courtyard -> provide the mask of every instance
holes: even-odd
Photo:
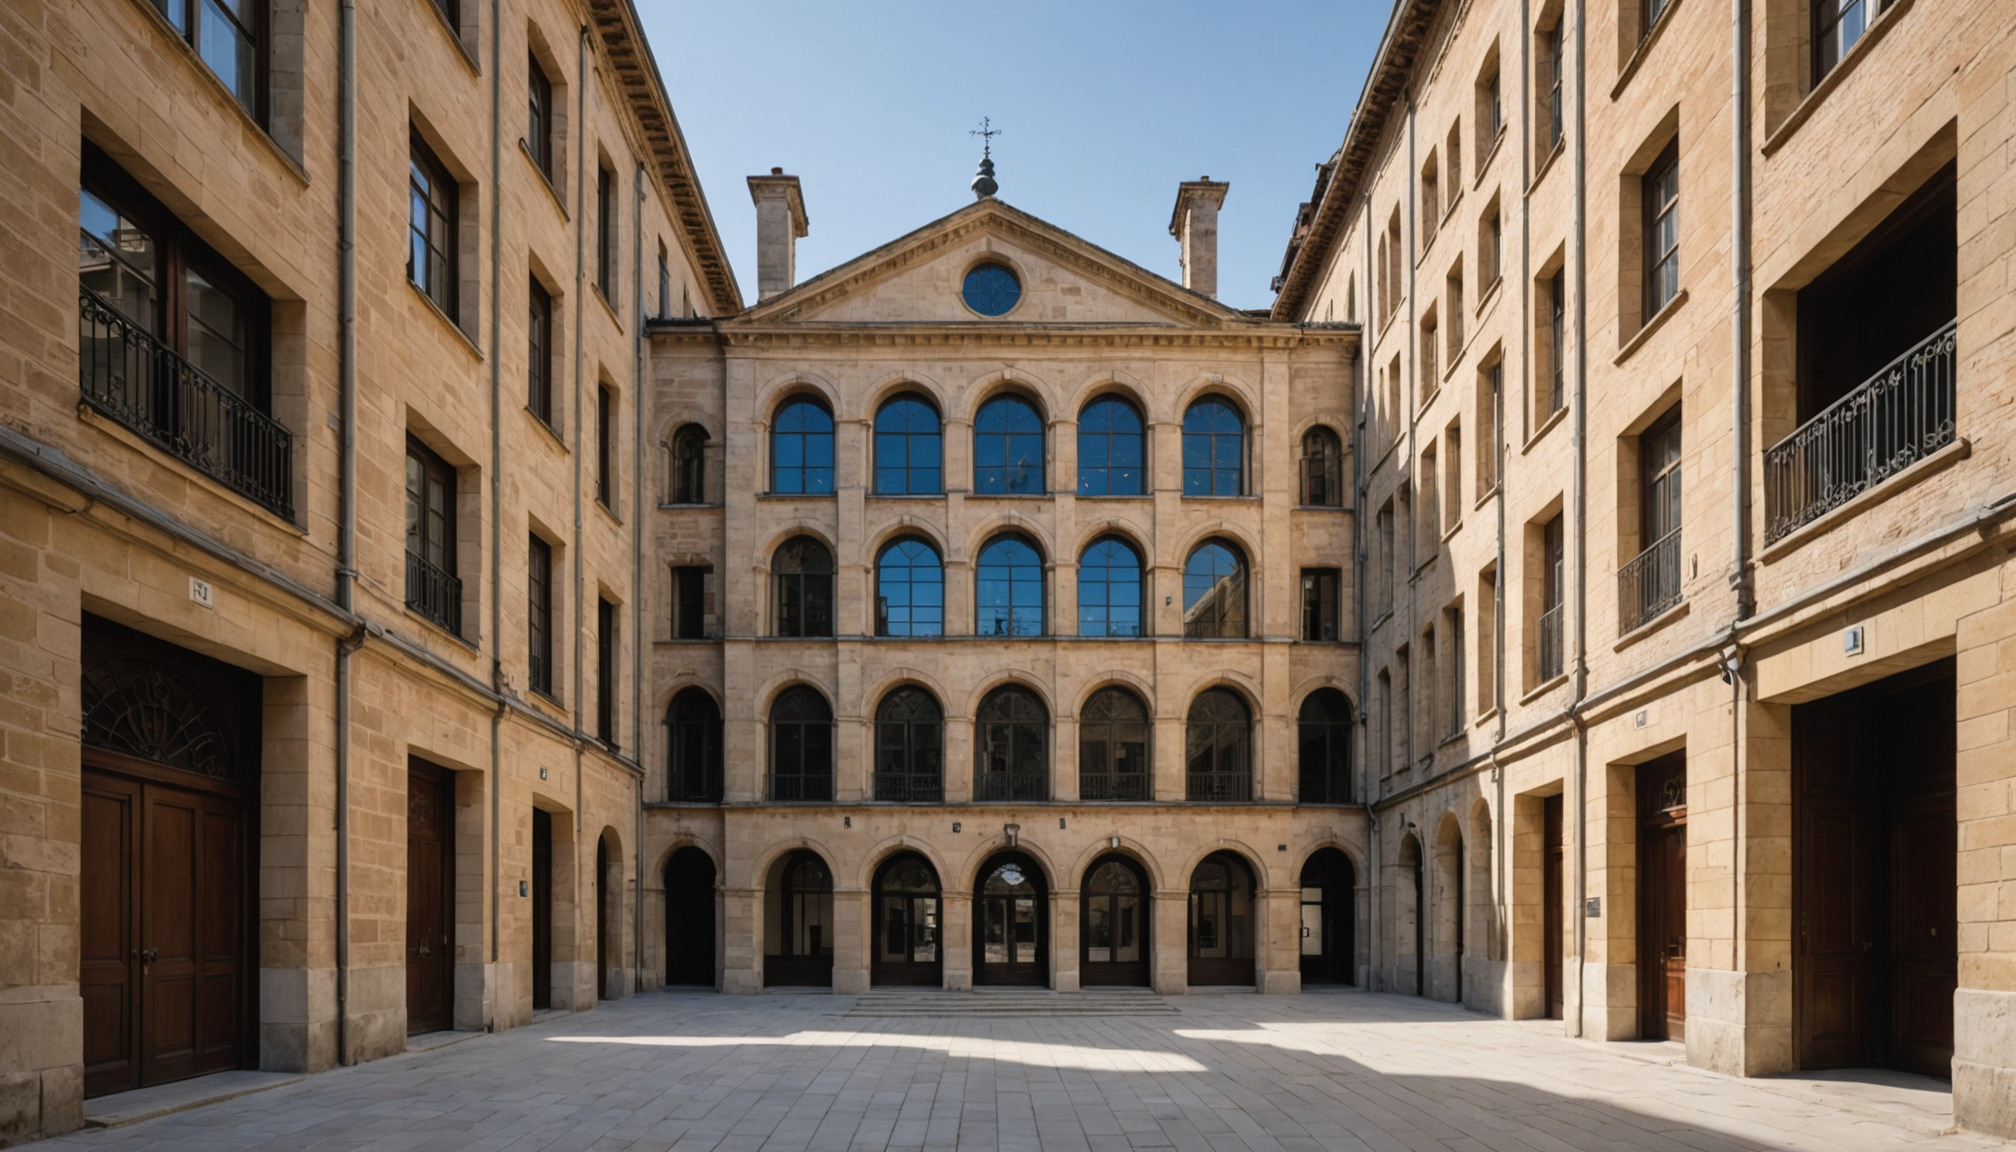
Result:
[[[49,1141],[47,1146],[102,1149],[543,1150],[1070,1149],[1765,1149],[1992,1148],[1999,1142],[1954,1132],[1946,1084],[1887,1071],[1739,1080],[1686,1067],[1680,1044],[1596,1044],[1562,1038],[1557,1021],[1504,1022],[1419,998],[1344,990],[1282,997],[1210,992],[1163,999],[1146,993],[876,992],[860,997],[802,993],[738,998],[690,991],[643,994],[580,1014],[545,1014],[531,1026],[496,1034],[416,1037],[416,1052],[304,1078],[249,1071],[91,1102],[95,1127]],[[246,1094],[202,1105],[194,1102],[236,1089]]]

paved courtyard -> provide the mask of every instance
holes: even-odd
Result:
[[[1740,1081],[1684,1067],[1677,1044],[1592,1044],[1562,1039],[1554,1022],[1508,1023],[1407,997],[1341,991],[1285,997],[1209,993],[1167,1000],[1170,1010],[1131,1015],[1059,1016],[1021,1012],[1029,998],[1002,1002],[1014,1015],[935,1014],[933,1005],[985,1002],[986,993],[867,999],[799,994],[748,998],[656,992],[510,1031],[322,1075],[122,1127],[79,1132],[42,1146],[105,1149],[529,1150],[656,1152],[668,1149],[1368,1149],[1655,1149],[1681,1151],[1734,1149],[1994,1148],[2003,1145],[1971,1134],[1950,1134],[1950,1099],[1938,1082],[1888,1074]]]

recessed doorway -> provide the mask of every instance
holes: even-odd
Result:
[[[1188,983],[1192,986],[1247,986],[1255,984],[1253,874],[1242,859],[1229,852],[1216,852],[1200,863],[1191,876],[1189,903],[1189,934]]]
[[[1082,986],[1148,986],[1150,982],[1150,888],[1145,874],[1137,862],[1123,855],[1111,854],[1096,859],[1087,874],[1082,890],[1080,980]]]
[[[1305,864],[1301,876],[1300,966],[1303,985],[1355,985],[1355,871],[1347,855],[1334,847],[1315,852]]]
[[[909,986],[940,987],[943,983],[941,934],[942,902],[938,875],[923,855],[902,851],[884,862],[875,874],[873,895],[874,909],[871,984],[878,986]]]
[[[666,895],[666,985],[715,987],[716,919],[716,870],[712,859],[700,847],[686,846],[673,853],[665,866],[664,883]]]
[[[1047,985],[1047,887],[1043,873],[1032,858],[1021,852],[1004,852],[989,859],[981,868],[976,894],[974,984],[1041,986]]]

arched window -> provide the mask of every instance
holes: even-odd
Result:
[[[832,555],[822,543],[810,537],[799,536],[786,541],[775,554],[772,566],[776,635],[787,637],[828,637],[834,634],[833,616],[834,566]]]
[[[1143,423],[1135,406],[1116,396],[1105,396],[1094,401],[1081,412],[1078,429],[1078,496],[1116,496],[1141,495],[1145,491]]]
[[[1078,576],[1079,634],[1085,636],[1135,637],[1143,634],[1143,584],[1141,557],[1130,544],[1118,538],[1108,537],[1096,541],[1082,556]]]
[[[922,396],[908,392],[885,403],[875,417],[875,493],[887,495],[941,494],[942,490],[942,436],[938,411]]]
[[[1048,799],[1047,738],[1048,716],[1043,704],[1029,690],[1007,685],[990,693],[982,702],[976,717],[976,769],[974,799],[978,801],[1040,801]]]
[[[829,801],[833,798],[833,722],[830,706],[819,692],[801,684],[781,694],[771,708],[771,792],[773,800],[790,801],[798,800]]]
[[[1305,433],[1302,442],[1301,471],[1301,503],[1306,506],[1339,507],[1343,505],[1342,460],[1341,444],[1336,434],[1325,426],[1316,426]]]
[[[705,429],[697,425],[689,424],[679,428],[673,437],[673,487],[671,502],[677,504],[701,504],[706,502],[705,463],[707,436]]]
[[[1227,541],[1213,539],[1202,544],[1191,554],[1184,571],[1184,635],[1188,638],[1242,638],[1247,636],[1247,578],[1243,552]]]
[[[1308,695],[1300,709],[1298,756],[1300,801],[1305,804],[1349,803],[1352,798],[1351,760],[1352,748],[1352,708],[1343,693],[1333,688],[1322,688]]]
[[[790,854],[771,869],[765,925],[764,985],[769,986],[830,986],[832,979],[834,929],[832,872],[822,859],[810,851],[800,849]]]
[[[980,408],[974,423],[974,492],[984,494],[1041,494],[1045,491],[1044,426],[1040,416],[1029,402],[1011,394],[992,399]]]
[[[976,634],[983,636],[1038,636],[1044,633],[1044,584],[1042,559],[1032,543],[1022,537],[1012,535],[994,538],[980,552],[976,575]]]
[[[717,803],[722,799],[723,779],[722,722],[718,706],[710,694],[696,687],[689,687],[675,695],[668,707],[666,721],[668,728],[668,801],[675,803]]]
[[[1252,799],[1250,749],[1250,714],[1244,701],[1230,689],[1212,688],[1198,695],[1189,711],[1186,734],[1187,800],[1220,803],[1248,802]]]
[[[772,434],[773,492],[781,494],[823,494],[832,492],[834,459],[833,418],[824,405],[814,400],[801,398],[788,401],[778,412]]]
[[[1153,799],[1148,754],[1149,740],[1149,719],[1145,708],[1137,697],[1124,689],[1109,687],[1096,692],[1081,709],[1079,766],[1081,799],[1139,801]]]
[[[1188,496],[1230,496],[1244,494],[1244,431],[1241,416],[1227,401],[1213,398],[1198,401],[1189,408],[1184,417],[1183,444],[1184,494]]]
[[[939,705],[927,690],[907,685],[885,695],[876,712],[874,797],[879,801],[915,803],[939,803],[943,797],[942,747],[943,717]]]
[[[877,562],[876,634],[883,636],[938,636],[943,634],[943,568],[939,555],[931,545],[920,539],[906,538],[892,542],[882,550]]]

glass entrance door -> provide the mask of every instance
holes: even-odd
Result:
[[[943,981],[940,945],[941,900],[936,873],[922,856],[902,852],[882,865],[875,880],[874,949],[870,981],[876,985],[941,986]]]
[[[1148,886],[1135,863],[1121,856],[1107,856],[1095,862],[1085,882],[1081,926],[1081,984],[1085,986],[1146,986],[1150,984],[1148,956]]]
[[[1047,902],[1042,877],[1033,860],[1019,853],[1008,853],[988,862],[976,899],[976,927],[977,941],[974,979],[976,984],[1044,986],[1047,982],[1043,951],[1047,934]]]

